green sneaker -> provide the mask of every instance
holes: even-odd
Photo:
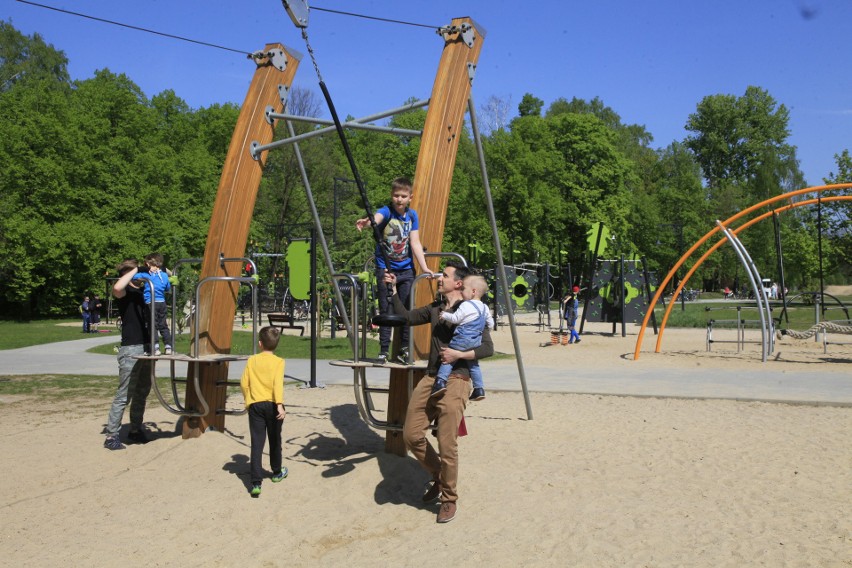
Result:
[[[256,498],[260,496],[261,492],[261,486],[259,485],[254,485],[250,491],[250,493],[251,497]]]
[[[271,478],[272,483],[277,483],[281,481],[288,476],[288,470],[286,467],[282,467],[278,474],[274,474]]]

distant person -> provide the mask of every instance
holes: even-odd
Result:
[[[571,292],[563,298],[561,303],[562,307],[562,312],[568,332],[570,333],[569,344],[578,343],[581,341],[579,334],[575,328],[579,310],[579,306],[578,295],[580,290],[579,286],[573,286]]]
[[[284,407],[283,388],[285,361],[273,353],[280,340],[280,329],[272,326],[265,326],[260,330],[258,345],[262,351],[248,359],[240,383],[248,414],[251,443],[251,484],[250,495],[254,498],[260,497],[263,477],[262,461],[265,442],[268,437],[270,446],[269,451],[270,466],[273,473],[271,479],[275,484],[288,476],[288,469],[282,466],[282,428],[286,413]]]
[[[90,331],[93,333],[99,333],[99,323],[101,318],[100,313],[102,306],[101,299],[95,293],[89,303],[90,321]]]
[[[129,258],[117,266],[119,278],[113,287],[113,295],[116,299],[118,314],[122,321],[121,332],[122,338],[117,357],[119,368],[119,384],[109,413],[104,447],[110,450],[121,450],[126,448],[118,436],[126,406],[130,403],[130,431],[127,438],[130,443],[148,443],[148,438],[143,427],[143,420],[147,397],[151,388],[151,362],[134,358],[145,353],[146,346],[150,341],[144,298],[140,282],[133,279],[138,271],[138,261]]]
[[[440,312],[440,320],[455,325],[452,338],[448,346],[453,349],[460,351],[470,351],[480,346],[482,342],[482,335],[485,328],[493,329],[494,322],[489,309],[480,299],[488,292],[488,287],[484,278],[479,275],[469,275],[464,278],[462,293],[463,301],[454,312],[444,311]],[[484,382],[480,365],[476,359],[466,361],[473,387],[469,400],[478,401],[485,399]],[[434,397],[447,390],[447,380],[453,368],[453,364],[443,362],[440,366],[430,395]]]
[[[90,304],[90,300],[88,296],[84,296],[83,301],[79,307],[80,312],[82,317],[82,333],[90,333],[90,325],[91,317],[89,305]]]
[[[165,294],[171,290],[171,285],[168,274],[162,270],[164,262],[163,256],[158,253],[151,253],[145,257],[146,269],[136,275],[134,279],[146,279],[153,283],[154,293],[152,299],[151,286],[146,284],[143,288],[146,306],[154,311],[155,325],[154,337],[155,347],[154,355],[160,355],[159,340],[156,333],[163,339],[165,355],[172,355],[172,336],[167,321],[167,309]]]
[[[382,314],[389,312],[390,298],[386,286],[383,286],[385,271],[395,275],[398,294],[405,306],[409,307],[410,289],[415,276],[413,260],[415,258],[422,272],[430,274],[419,235],[419,219],[415,210],[409,207],[413,195],[412,184],[408,178],[400,177],[392,181],[391,188],[391,205],[382,207],[375,213],[374,218],[382,237],[382,241],[376,245],[375,255],[378,289],[379,309]],[[388,362],[391,337],[391,326],[380,326],[380,350],[378,358],[381,364]],[[402,347],[395,360],[401,363],[407,363],[409,358],[408,347],[409,327],[403,327],[401,331],[401,341]],[[371,225],[368,217],[356,220],[356,227],[360,231]],[[391,265],[385,265],[385,257]]]

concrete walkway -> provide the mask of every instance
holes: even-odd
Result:
[[[827,372],[815,365],[813,371],[803,372],[779,371],[768,366],[766,370],[724,375],[715,369],[664,369],[640,362],[615,365],[610,369],[573,367],[569,369],[526,365],[525,370],[528,388],[532,392],[549,392],[685,398],[709,398],[852,406],[852,372]],[[74,374],[118,376],[115,356],[86,353],[88,349],[98,345],[115,343],[118,337],[110,335],[0,351],[0,375]],[[521,391],[517,365],[513,360],[483,361],[488,390]],[[317,383],[321,385],[352,384],[352,373],[348,368],[330,366],[326,361],[317,361]],[[306,381],[310,380],[310,359],[287,359],[286,373],[290,377]],[[384,368],[367,371],[369,383],[378,385],[387,384],[388,373]],[[245,362],[232,362],[229,375],[236,380],[242,372]],[[186,364],[177,363],[176,369],[177,376],[186,376]],[[168,375],[168,367],[160,362],[158,376]]]

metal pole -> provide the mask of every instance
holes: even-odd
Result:
[[[317,340],[319,331],[317,328],[317,313],[319,301],[317,294],[317,266],[316,239],[317,231],[314,227],[311,232],[310,265],[311,276],[310,285],[311,309],[311,353],[310,376],[310,388],[317,388],[316,373],[317,351]]]
[[[625,321],[626,317],[626,310],[624,272],[624,256],[623,252],[620,256],[620,277],[619,275],[620,285],[619,296],[621,304],[621,323],[622,337],[626,337],[626,325]]]
[[[780,279],[779,290],[783,303],[782,313],[779,317],[779,325],[782,317],[783,317],[789,325],[789,318],[787,308],[786,282],[783,264],[783,257],[779,218],[777,212],[773,212],[773,221],[775,232],[775,239],[777,259],[779,278]]]
[[[318,238],[322,249],[324,260],[329,271],[329,275],[335,274],[333,264],[325,237],[321,226],[321,222],[302,157],[298,144],[293,146],[305,190],[315,229],[315,234]],[[352,330],[352,325],[347,314],[341,293],[340,292],[337,280],[331,278],[338,310],[342,318],[354,351],[355,345]],[[292,122],[286,121],[287,127],[291,137],[295,134]],[[291,322],[293,314],[290,310]]]
[[[678,230],[678,256],[682,258],[683,252],[683,225],[679,222],[676,226]],[[683,290],[681,292],[681,301],[682,311],[685,311],[685,294]]]
[[[745,267],[755,293],[755,298],[761,322],[762,352],[762,361],[766,362],[768,355],[767,330],[766,315],[762,303],[762,296],[763,296],[761,279],[743,246],[734,234],[717,219],[717,225],[731,244],[741,261]]]
[[[262,152],[270,149],[333,132],[336,130],[336,126],[330,126],[299,135],[291,134],[290,138],[275,141],[265,145],[258,145],[251,148],[251,156],[257,159]],[[428,106],[429,100],[417,101],[410,104],[406,105],[365,117],[346,122],[347,126],[350,122],[359,123],[364,123],[374,121],[408,111],[423,107]]]
[[[499,281],[508,306],[510,297],[508,286],[505,277],[505,270],[493,203],[482,144],[477,124],[474,104],[471,96],[468,101],[468,105],[472,131],[479,160],[481,173],[486,197],[487,210],[491,227],[500,277]],[[510,305],[507,311],[520,380],[524,396],[528,419],[532,420],[533,416],[529,394],[527,386],[524,366],[517,331],[513,310]]]
[[[818,221],[818,246],[819,268],[820,294],[820,304],[822,305],[823,315],[824,315],[825,306],[824,297],[824,280],[823,261],[822,238],[822,206],[821,208],[822,199],[820,196],[817,201]]]

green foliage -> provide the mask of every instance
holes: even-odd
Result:
[[[104,289],[103,278],[123,257],[140,257],[154,250],[164,253],[167,263],[177,260],[177,253],[201,256],[221,167],[238,111],[232,104],[194,112],[170,90],[156,96],[150,102],[128,77],[100,69],[93,78],[69,84],[65,57],[37,37],[24,38],[9,25],[1,24],[0,39],[4,67],[24,73],[0,92],[0,160],[8,166],[2,171],[0,199],[0,278],[5,283],[0,293],[0,313],[19,318],[72,313],[85,292]],[[17,57],[8,53],[17,48]]]
[[[326,337],[319,338],[317,344],[317,358],[323,360],[343,359],[352,357],[351,345],[345,335],[344,331],[334,339]],[[282,334],[278,346],[274,352],[282,358],[310,359],[311,354],[310,337]],[[244,331],[234,331],[232,338],[231,353],[239,355],[251,355],[255,344],[252,340],[252,333]],[[189,334],[175,336],[174,349],[179,353],[188,353],[191,339]],[[89,350],[91,353],[112,354],[119,343],[97,346]],[[374,339],[368,337],[367,344],[368,353],[378,352],[378,342]]]
[[[831,248],[829,260],[840,284],[848,283],[852,277],[852,201],[824,202],[824,217]],[[823,181],[828,184],[852,183],[852,158],[848,149],[844,149],[842,153],[834,156],[838,171],[830,173]],[[852,196],[852,189],[847,188],[833,192],[834,195]]]
[[[748,204],[779,194],[789,186],[801,186],[803,181],[795,156],[795,148],[786,142],[789,135],[789,112],[783,104],[779,105],[767,91],[750,85],[742,97],[730,95],[714,95],[706,97],[698,104],[696,113],[690,115],[685,128],[695,134],[687,137],[686,146],[693,151],[706,179],[712,201],[715,192],[729,186],[736,187],[740,197]]]
[[[74,313],[84,292],[104,289],[103,279],[123,257],[138,257],[155,250],[164,254],[169,267],[178,259],[202,256],[212,207],[239,109],[231,104],[192,109],[170,89],[148,98],[130,78],[102,68],[89,79],[70,82],[65,55],[38,36],[22,36],[10,23],[0,22],[0,183],[0,316],[16,318]],[[585,240],[592,223],[603,222],[612,238],[607,255],[645,256],[652,270],[667,272],[683,251],[714,227],[714,222],[757,202],[805,185],[789,137],[789,111],[764,89],[750,86],[742,96],[712,95],[701,100],[687,122],[688,138],[654,150],[653,138],[643,125],[628,124],[600,99],[557,98],[543,114],[544,101],[526,92],[511,123],[497,117],[482,142],[505,260],[571,263],[575,277],[588,263]],[[313,221],[294,146],[288,145],[268,152],[249,237],[248,252],[270,255],[257,258],[262,287],[281,296],[287,284],[283,258],[289,239],[309,237]],[[375,249],[370,231],[358,232],[353,223],[366,213],[338,137],[334,133],[301,141],[298,147],[336,270],[359,273]],[[466,254],[473,243],[478,244],[480,268],[496,261],[479,162],[469,130],[462,129],[451,189],[442,249]],[[373,211],[388,202],[390,180],[403,175],[414,179],[420,139],[352,129],[346,134]],[[780,215],[786,277],[790,283],[809,287],[819,275],[816,216],[812,207]],[[823,252],[825,274],[844,282],[852,272],[852,245],[848,203],[824,203]],[[767,221],[742,232],[742,239],[763,274],[778,280],[772,223]],[[743,272],[739,262],[726,245],[696,273],[694,287],[730,285]],[[318,117],[325,111],[323,102],[315,93],[294,87],[286,105],[291,114]],[[422,130],[427,111],[417,110],[391,118],[387,124],[407,129]],[[852,181],[852,160],[844,149],[826,183]],[[190,294],[195,272],[181,274],[180,303]],[[277,123],[276,138],[290,135],[286,122]],[[296,134],[321,127],[293,123]],[[320,282],[328,281],[320,258]]]
[[[523,117],[528,116],[540,116],[544,103],[545,102],[529,93],[525,93],[518,107],[519,116]]]

